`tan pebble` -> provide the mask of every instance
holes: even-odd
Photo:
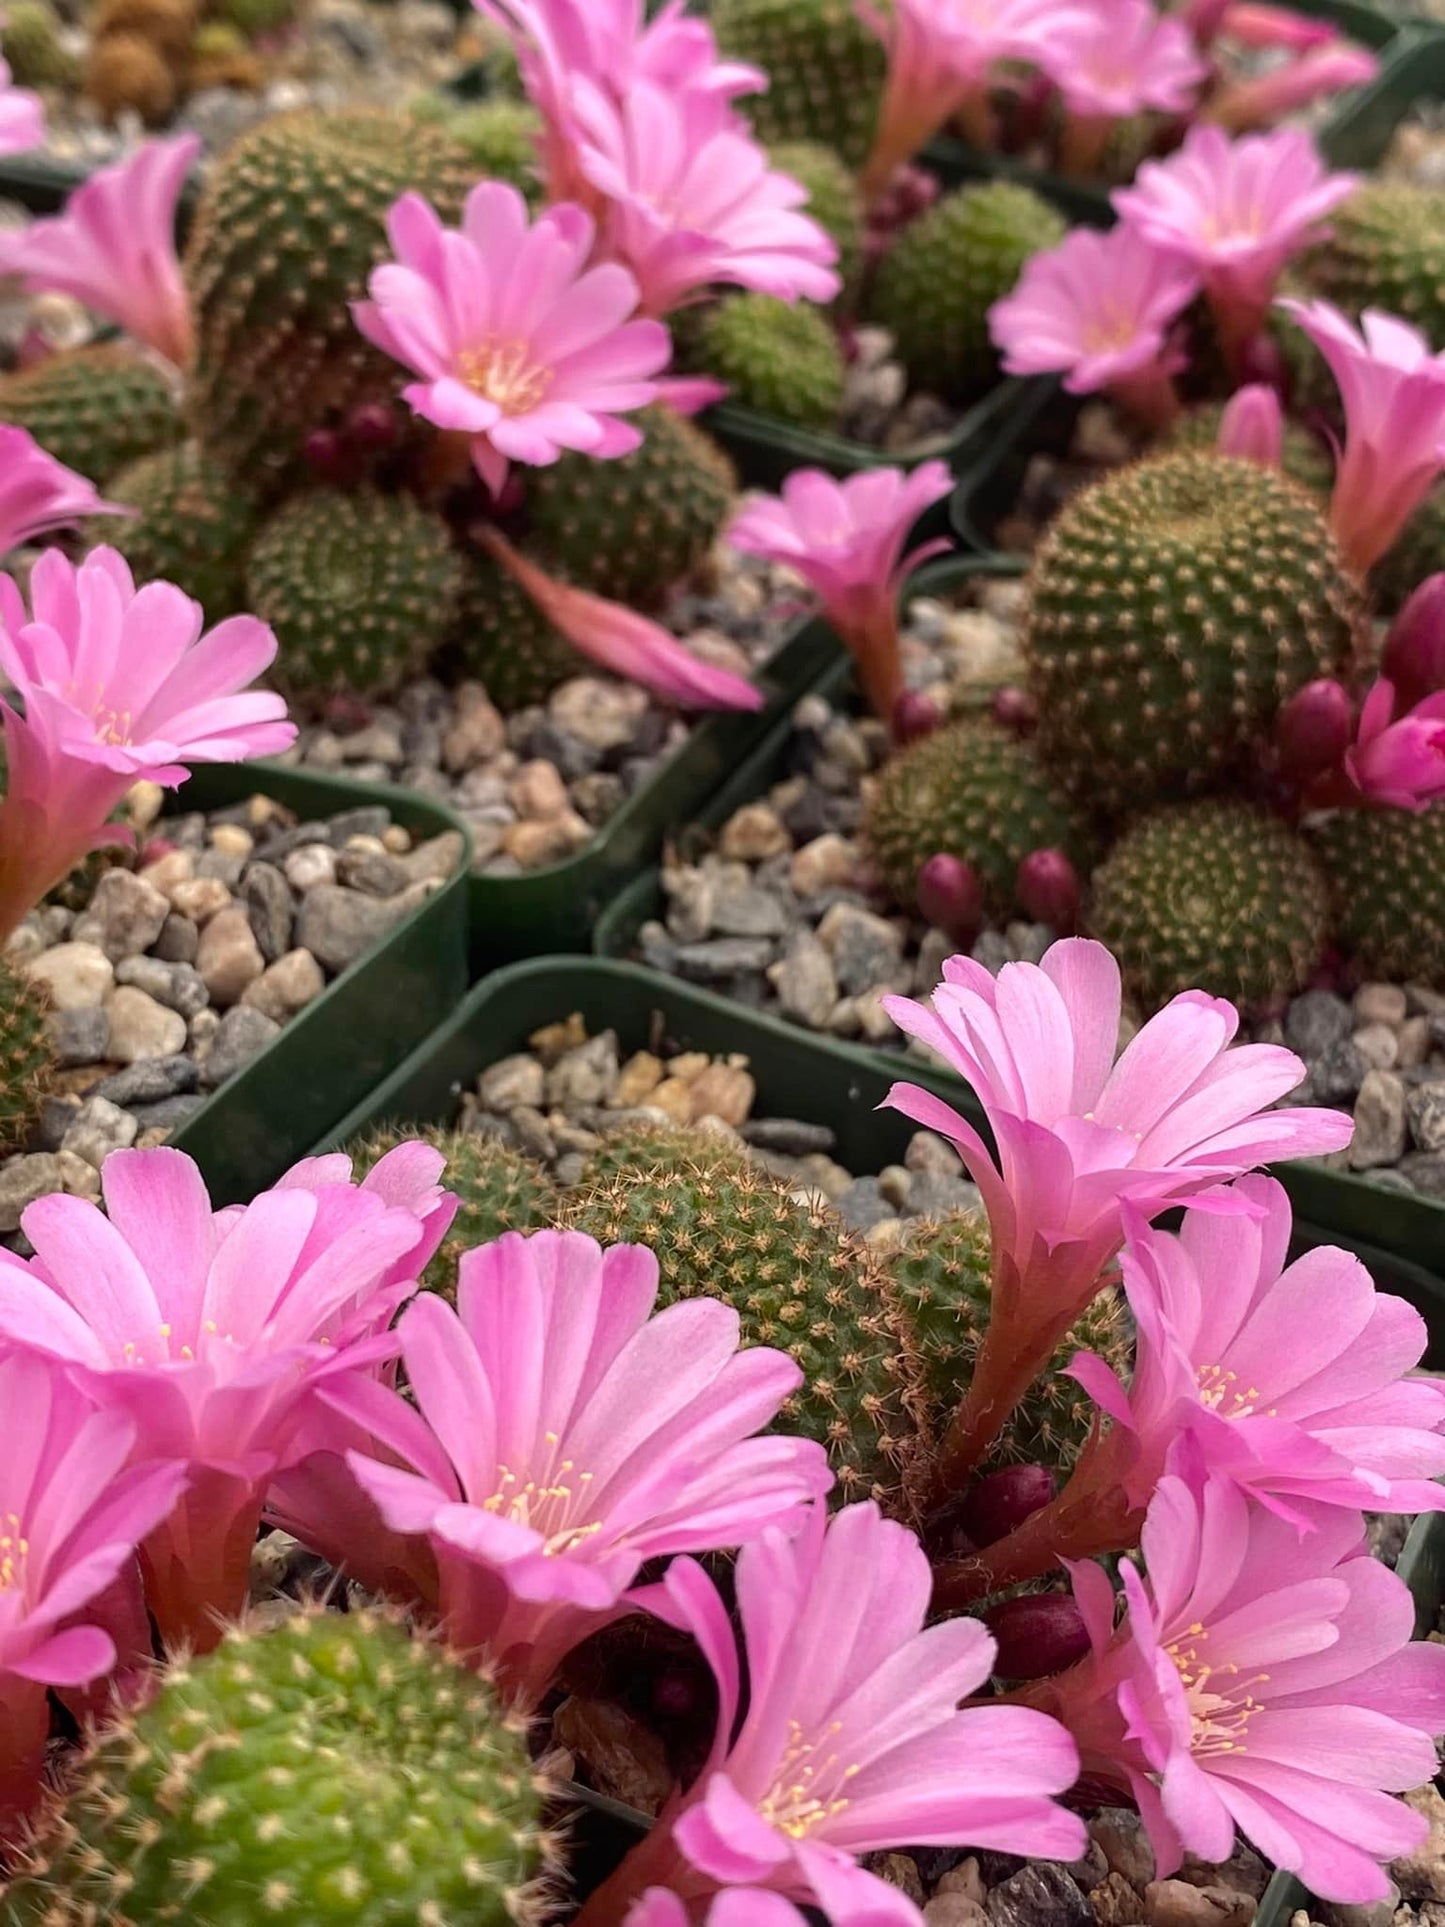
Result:
[[[580,846],[576,831],[581,819],[573,819],[570,812],[544,820],[524,820],[507,826],[502,839],[502,848],[525,870],[537,869],[562,860]],[[583,823],[581,842],[591,836],[591,830]]]
[[[1399,1045],[1396,1031],[1384,1022],[1368,1022],[1353,1033],[1353,1042],[1368,1069],[1387,1071],[1396,1068],[1399,1056]]]
[[[1140,1895],[1128,1880],[1117,1871],[1111,1871],[1099,1885],[1090,1891],[1088,1897],[1100,1927],[1138,1927],[1144,1920],[1144,1908]]]
[[[388,854],[397,855],[407,854],[411,850],[412,840],[410,834],[403,826],[394,824],[388,826],[381,839],[383,847]]]
[[[159,1004],[144,992],[129,985],[114,990],[106,1006],[110,1021],[108,1056],[120,1064],[130,1064],[150,1058],[175,1055],[184,1049],[187,1036],[186,1022],[179,1014]]]
[[[1414,1016],[1407,1019],[1398,1032],[1398,1049],[1397,1064],[1400,1069],[1416,1068],[1427,1061],[1431,1048],[1430,1019],[1425,1016]]]
[[[569,807],[566,787],[555,765],[548,760],[539,758],[523,763],[509,786],[509,798],[521,816],[544,821],[561,815]]]
[[[161,785],[147,779],[143,779],[131,787],[126,794],[124,808],[127,819],[138,832],[149,830],[158,820],[164,802],[165,792]]]
[[[27,977],[46,986],[55,1008],[62,1011],[101,1006],[114,986],[114,966],[98,945],[82,942],[68,942],[53,947],[24,965]]]
[[[691,1089],[691,1116],[695,1119],[705,1114],[714,1114],[735,1127],[743,1123],[749,1117],[756,1094],[756,1082],[746,1070],[734,1065],[713,1064],[692,1082]]]
[[[611,1109],[628,1109],[638,1107],[648,1100],[663,1078],[662,1061],[650,1052],[640,1051],[629,1058],[621,1069],[616,1087],[608,1103]]]
[[[928,1927],[981,1927],[989,1919],[982,1906],[967,1895],[959,1893],[947,1893],[940,1891],[923,1906],[923,1917]]]
[[[544,1026],[529,1036],[528,1045],[548,1068],[569,1051],[577,1048],[588,1041],[588,1033],[580,1013],[574,1012],[563,1021]]]
[[[314,1000],[325,987],[325,978],[320,966],[308,950],[298,948],[285,953],[244,988],[239,1001],[262,1010],[268,1016],[281,1023]]]
[[[177,849],[167,853],[142,869],[138,874],[170,900],[172,889],[178,884],[192,880],[195,873],[195,858],[189,850]]]
[[[1144,1918],[1149,1927],[1250,1927],[1256,1911],[1256,1903],[1251,1895],[1220,1887],[1196,1887],[1184,1880],[1168,1879],[1149,1882],[1144,1891]]]
[[[266,967],[245,909],[238,905],[223,910],[211,918],[201,933],[196,958],[196,967],[216,1005],[224,1007],[235,1003],[252,983],[261,976]]]
[[[1407,999],[1405,990],[1399,985],[1380,982],[1368,982],[1358,986],[1352,1002],[1357,1025],[1381,1023],[1397,1029],[1405,1020],[1407,1015]]]
[[[957,1866],[945,1873],[938,1882],[936,1891],[940,1894],[961,1894],[982,1905],[986,1890],[983,1882],[978,1859],[971,1854]]]
[[[882,1006],[882,998],[890,992],[880,988],[874,988],[859,994],[854,1000],[859,1028],[865,1038],[872,1042],[896,1040],[897,1030],[893,1020]]]
[[[692,1129],[698,1133],[719,1142],[741,1149],[747,1148],[736,1130],[723,1119],[713,1114],[709,1113],[693,1120]]]
[[[905,1226],[901,1219],[894,1217],[881,1220],[867,1228],[864,1234],[865,1242],[876,1252],[890,1254],[900,1249],[905,1241]]]
[[[655,1088],[648,1100],[649,1107],[663,1112],[677,1123],[690,1123],[693,1116],[691,1092],[689,1085],[671,1076]]]
[[[857,857],[855,846],[850,840],[836,833],[829,832],[817,837],[797,851],[791,864],[790,879],[793,890],[801,897],[811,897],[826,889],[846,886],[853,878]]]
[[[713,1060],[704,1052],[683,1052],[669,1060],[667,1067],[668,1074],[671,1079],[685,1083],[695,1080],[709,1067]]]
[[[258,793],[247,800],[247,815],[248,821],[253,829],[265,827],[276,821],[287,817],[288,813],[282,805],[272,798]]]
[[[722,830],[719,847],[723,856],[749,862],[759,862],[792,849],[792,840],[785,826],[771,807],[762,803],[753,803],[742,807],[730,818]]]
[[[100,1196],[100,1175],[95,1166],[75,1152],[62,1149],[57,1155],[64,1190],[67,1194],[98,1201]]]
[[[175,884],[166,894],[175,910],[188,917],[199,926],[205,924],[227,908],[232,902],[231,891],[218,878],[195,877]]]
[[[171,1131],[169,1127],[157,1125],[147,1127],[138,1137],[134,1148],[141,1149],[157,1148],[169,1142]]]
[[[370,834],[358,833],[347,838],[343,846],[343,852],[357,856],[366,855],[382,855],[386,853],[384,844],[381,838]]]
[[[211,847],[224,854],[243,858],[249,856],[254,847],[254,837],[240,824],[223,823],[215,826],[210,833]]]

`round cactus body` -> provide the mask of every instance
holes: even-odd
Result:
[[[1275,469],[1209,453],[1179,452],[1152,457],[1083,491],[1064,508],[1036,552],[1030,579],[1025,644],[1040,717],[1039,751],[1079,796],[1107,809],[1137,808],[1156,798],[1204,789],[1254,754],[1282,701],[1310,679],[1349,673],[1364,628],[1360,592],[1344,570],[1319,502]]]
[[[529,1764],[522,1722],[501,1713],[487,1681],[379,1612],[337,1613],[308,1608],[267,1629],[234,1628],[205,1660],[179,1661],[161,1675],[151,1701],[99,1731],[77,1769],[69,1797],[52,1812],[4,1897],[9,1927],[77,1927],[102,1920],[120,1927],[255,1927],[268,1920],[294,1927],[507,1927],[540,1919],[538,1873],[549,1853],[540,1818],[545,1786]]]
[[[819,142],[833,147],[850,167],[861,167],[872,145],[886,72],[886,54],[879,38],[857,14],[849,0],[715,0],[710,17],[722,52],[761,68],[770,80],[767,92],[744,96],[741,105],[761,140],[768,144],[796,141]]]
[[[892,332],[896,352],[913,385],[957,401],[972,400],[995,379],[999,361],[989,333],[988,314],[994,303],[1010,293],[1029,258],[1063,240],[1066,225],[1058,212],[1028,187],[995,180],[954,190],[902,232],[879,268],[872,301],[872,318]]]
[[[891,1280],[866,1247],[823,1203],[802,1202],[734,1148],[713,1146],[703,1134],[642,1132],[635,1165],[613,1151],[613,1175],[578,1191],[571,1205],[571,1224],[605,1244],[639,1242],[655,1250],[661,1270],[660,1305],[705,1294],[728,1301],[741,1315],[744,1342],[786,1350],[804,1373],[804,1383],[783,1408],[778,1427],[814,1438],[826,1446],[844,1499],[874,1496],[894,1510],[907,1509],[906,1480],[918,1447],[919,1363]]]
[[[461,552],[462,577],[459,603],[447,654],[452,669],[481,683],[493,703],[506,715],[541,702],[561,683],[590,669],[586,660],[550,622],[507,572],[489,554],[469,549]]]
[[[406,497],[365,490],[354,495],[323,488],[287,501],[263,526],[251,552],[246,585],[249,608],[275,629],[280,647],[274,675],[280,685],[312,694],[343,692],[370,695],[388,692],[425,661],[450,633],[460,592],[461,570],[445,523]]]
[[[47,0],[11,0],[0,33],[0,52],[10,67],[13,81],[23,87],[52,86],[73,88],[79,81],[81,69],[78,59],[66,47],[60,17]]]
[[[698,570],[708,556],[735,502],[736,477],[730,462],[703,431],[663,406],[654,405],[633,418],[644,439],[638,450],[615,460],[599,461],[585,454],[566,453],[554,464],[531,471],[527,477],[528,551],[551,573],[598,594],[636,607],[657,608],[672,588]]]
[[[769,150],[773,167],[795,179],[809,191],[806,212],[828,233],[839,249],[837,271],[846,291],[855,280],[862,261],[865,226],[864,207],[858,179],[832,145],[810,140],[779,141]]]
[[[209,624],[241,611],[244,605],[246,553],[259,521],[256,504],[232,476],[193,442],[145,457],[117,474],[107,491],[110,498],[137,511],[135,518],[95,518],[86,530],[92,543],[108,543],[126,558],[138,583],[157,579],[174,583],[202,604]]]
[[[310,431],[344,421],[360,404],[392,401],[404,376],[394,360],[369,344],[355,327],[350,304],[365,299],[371,269],[391,256],[384,222],[391,207],[408,190],[423,195],[444,221],[456,222],[477,170],[468,153],[442,132],[408,115],[353,111],[322,114],[305,111],[267,119],[233,145],[215,165],[198,207],[185,259],[198,333],[190,400],[196,431],[212,452],[259,489],[281,485],[301,472],[303,444]]]
[[[1336,939],[1362,975],[1398,981],[1445,986],[1445,803],[1436,803],[1420,813],[1391,809],[1344,811],[1328,821],[1313,839],[1331,886]]]
[[[912,908],[918,870],[939,852],[971,864],[979,877],[989,914],[1006,916],[1014,905],[1014,882],[1019,863],[1034,850],[1060,848],[1078,865],[1086,864],[1093,843],[1088,823],[1030,745],[989,719],[966,717],[950,722],[895,754],[882,770],[866,812],[865,833],[868,846],[895,901]]]
[[[183,432],[174,385],[162,368],[129,348],[116,344],[99,344],[64,351],[24,369],[0,376],[0,421],[23,428],[55,459],[103,487],[119,469],[153,452],[178,442]]]
[[[1333,480],[1334,460],[1325,443],[1294,420],[1286,420],[1283,429],[1281,466],[1285,474],[1303,487],[1323,496],[1328,494]],[[1218,451],[1219,431],[1226,404],[1213,401],[1196,406],[1180,416],[1169,432],[1166,443],[1169,448],[1207,453]]]
[[[434,93],[410,104],[413,115],[435,125],[470,156],[480,178],[507,182],[517,188],[532,205],[539,205],[544,197],[538,162],[538,150],[544,122],[531,103],[495,95],[479,102],[462,102]]]
[[[176,72],[164,52],[139,32],[116,32],[92,39],[84,70],[84,90],[106,120],[114,121],[127,112],[135,113],[148,127],[159,127],[173,112],[180,92]]]
[[[46,1023],[52,1005],[46,989],[0,958],[0,1156],[22,1147],[39,1118],[41,1103],[53,1084],[57,1066]]]
[[[1445,340],[1445,191],[1393,180],[1365,182],[1330,215],[1330,236],[1304,264],[1308,292],[1324,296],[1355,320],[1367,307],[1401,317],[1421,329],[1433,347]]]
[[[1240,801],[1206,799],[1159,809],[1139,819],[1124,834],[1094,874],[1089,927],[1117,955],[1126,984],[1150,1012],[1183,991],[1197,987],[1247,1008],[1258,1008],[1301,988],[1325,950],[1329,924],[1328,894],[1323,874],[1305,842],[1282,820]]]
[[[843,354],[834,330],[818,307],[802,302],[793,304],[759,293],[744,293],[719,300],[700,315],[688,348],[689,365],[728,384],[730,399],[783,421],[814,429],[835,429],[844,398],[846,375]]]

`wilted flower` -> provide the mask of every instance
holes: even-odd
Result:
[[[70,525],[96,514],[129,512],[122,507],[102,500],[91,481],[66,467],[40,447],[27,430],[8,424],[0,424],[0,556],[40,535]]]

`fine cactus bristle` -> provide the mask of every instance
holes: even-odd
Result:
[[[142,457],[178,442],[183,432],[174,382],[158,365],[125,345],[106,343],[63,351],[31,366],[0,377],[0,421],[26,429],[38,444],[59,461],[102,487],[119,470]]]
[[[301,471],[305,438],[311,430],[343,423],[361,404],[393,400],[399,380],[396,363],[366,341],[353,323],[352,303],[365,299],[370,272],[390,255],[385,216],[399,196],[411,189],[425,196],[444,221],[456,222],[477,170],[467,151],[442,132],[404,113],[303,111],[269,118],[236,142],[214,165],[198,206],[184,261],[198,335],[189,402],[197,435],[217,456],[259,489],[283,486]]]
[[[1361,975],[1435,986],[1445,985],[1445,803],[1437,802],[1421,812],[1390,809],[1343,811],[1319,827],[1313,840],[1329,881],[1334,909],[1336,939]]]
[[[461,568],[444,522],[407,497],[366,490],[352,494],[320,488],[289,500],[262,526],[248,561],[246,584],[249,609],[275,628],[280,646],[274,677],[284,687],[313,695],[341,692],[379,695],[395,688],[445,641],[451,630],[461,590]]]
[[[57,1064],[47,1025],[52,1000],[42,984],[24,975],[0,956],[0,1156],[23,1147],[40,1116],[41,1103],[56,1079]]]
[[[1031,688],[1039,707],[1039,752],[1079,797],[1105,809],[1138,808],[1156,799],[1203,790],[1255,755],[1282,701],[1309,680],[1350,672],[1365,629],[1360,591],[1344,568],[1319,502],[1276,469],[1208,452],[1181,451],[1154,456],[1083,490],[1064,508],[1035,553],[1028,589],[1024,640]]]
[[[436,1126],[412,1127],[384,1128],[348,1146],[357,1180],[369,1172],[379,1159],[401,1143],[418,1140],[441,1152],[447,1161],[440,1183],[460,1200],[458,1210],[447,1235],[422,1278],[423,1286],[455,1304],[458,1262],[464,1253],[512,1231],[528,1232],[556,1224],[561,1212],[558,1194],[549,1176],[535,1161],[495,1137],[461,1129]]]
[[[976,1211],[914,1224],[889,1262],[923,1358],[931,1432],[940,1434],[971,1383],[977,1351],[989,1319],[991,1241],[986,1215]],[[991,1465],[1033,1460],[1067,1475],[1090,1433],[1098,1411],[1081,1387],[1063,1373],[1075,1353],[1082,1349],[1100,1354],[1127,1382],[1133,1353],[1132,1328],[1119,1292],[1108,1288],[1093,1301],[1055,1350],[1054,1356],[1016,1409],[991,1453]]]
[[[1094,873],[1088,925],[1116,954],[1127,986],[1150,1012],[1184,990],[1199,988],[1250,1009],[1259,1009],[1301,988],[1322,956],[1329,932],[1328,895],[1321,869],[1305,843],[1285,822],[1242,801],[1206,799],[1156,810],[1133,823]]]
[[[746,95],[740,103],[759,138],[768,144],[797,141],[821,142],[833,147],[850,167],[860,167],[867,157],[874,136],[886,71],[886,56],[880,39],[857,14],[850,0],[715,0],[710,17],[723,54],[759,66],[770,80],[766,92]]]
[[[841,1499],[874,1497],[894,1512],[910,1511],[912,1473],[920,1451],[918,1362],[894,1286],[885,1269],[827,1204],[801,1201],[733,1147],[716,1144],[702,1133],[677,1131],[667,1138],[650,1126],[639,1135],[639,1163],[626,1162],[625,1144],[611,1147],[611,1175],[579,1187],[569,1202],[569,1221],[603,1243],[644,1242],[656,1252],[661,1270],[660,1305],[704,1294],[723,1299],[740,1313],[744,1343],[771,1345],[789,1353],[804,1374],[804,1383],[782,1409],[778,1426],[817,1439],[828,1451]]]
[[[819,309],[805,302],[791,304],[767,295],[752,292],[726,297],[702,311],[689,335],[687,365],[727,383],[729,399],[800,427],[835,429],[844,399],[846,374],[842,350],[831,324]]]
[[[554,1855],[541,1816],[550,1786],[528,1761],[524,1721],[500,1711],[488,1681],[381,1610],[341,1613],[302,1607],[277,1624],[234,1627],[205,1660],[179,1659],[160,1675],[146,1705],[118,1715],[93,1738],[70,1779],[68,1793],[49,1808],[3,1897],[6,1927],[155,1927],[166,1920],[192,1927],[424,1927],[518,1927],[540,1919],[544,1874]]]
[[[599,462],[584,454],[566,453],[555,464],[530,471],[527,481],[528,550],[552,573],[597,594],[641,608],[657,608],[671,589],[701,568],[719,535],[735,500],[736,478],[730,461],[701,429],[656,403],[633,418],[644,438],[641,447],[620,459]]]
[[[1062,216],[1030,188],[1009,182],[993,181],[954,190],[902,232],[879,266],[871,304],[871,318],[892,332],[895,350],[913,385],[958,401],[972,400],[995,379],[998,361],[989,331],[988,310],[1012,289],[1028,259],[1060,242],[1066,230]]]
[[[935,854],[951,855],[973,865],[991,915],[1006,916],[1012,908],[1018,863],[1035,850],[1057,848],[1082,865],[1093,847],[1088,824],[1028,743],[989,719],[963,717],[948,723],[892,756],[880,774],[866,810],[864,836],[885,883],[898,903],[912,908],[918,871]]]
[[[234,477],[193,442],[149,455],[119,471],[107,489],[109,498],[137,511],[133,518],[95,518],[86,530],[92,544],[109,544],[125,557],[137,582],[160,580],[174,583],[199,602],[211,624],[242,610],[245,598],[245,568],[248,548],[257,528],[258,514],[255,502]]]

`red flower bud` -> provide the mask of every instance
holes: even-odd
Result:
[[[392,445],[396,438],[397,424],[395,413],[390,405],[382,401],[372,401],[360,405],[353,410],[348,420],[348,436],[357,446],[368,451],[379,451]]]
[[[1397,712],[1402,714],[1445,685],[1445,572],[1426,577],[1412,593],[1392,622],[1386,639],[1381,666],[1382,674],[1394,684],[1397,692]]]
[[[970,945],[983,925],[983,901],[981,885],[974,867],[956,857],[938,852],[919,868],[915,889],[920,912],[929,923],[941,929],[963,948]]]
[[[980,1479],[965,1498],[959,1522],[977,1546],[988,1547],[1008,1534],[1056,1496],[1056,1476],[1048,1467],[1035,1463],[1023,1463],[1005,1467]]]
[[[305,438],[303,448],[306,461],[315,474],[322,479],[335,480],[343,476],[348,466],[347,456],[342,437],[331,429],[319,428],[309,432]]]
[[[1049,925],[1060,934],[1070,934],[1077,923],[1082,893],[1078,874],[1072,862],[1061,849],[1050,848],[1034,851],[1019,864],[1015,880],[1015,895],[1020,906],[1029,917]]]
[[[1038,717],[1037,706],[1032,697],[1026,690],[1016,685],[1005,685],[997,690],[992,700],[991,711],[995,722],[1022,737],[1032,734],[1037,727]]]
[[[905,690],[895,703],[890,721],[891,735],[896,744],[903,745],[919,740],[935,731],[943,719],[938,706],[931,697],[920,691]]]
[[[1297,785],[1305,785],[1339,766],[1354,733],[1353,704],[1342,684],[1332,678],[1318,678],[1302,686],[1279,710],[1273,731],[1282,775]]]
[[[987,1612],[984,1620],[999,1645],[994,1671],[1002,1678],[1017,1680],[1037,1679],[1060,1671],[1082,1658],[1089,1651],[1089,1639],[1083,1618],[1071,1596],[1060,1593],[1018,1596]]]

